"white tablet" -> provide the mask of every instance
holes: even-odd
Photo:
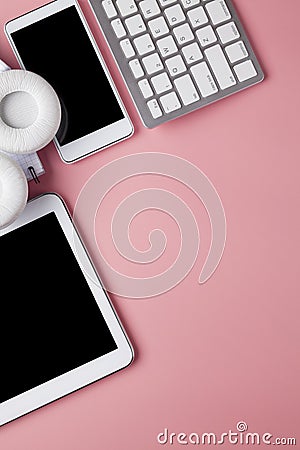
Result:
[[[1,290],[0,315],[1,319],[0,336],[1,347],[0,354],[1,367],[0,388],[0,426],[129,365],[133,359],[133,350],[116,314],[102,286],[62,200],[56,194],[46,194],[29,202],[21,216],[9,227],[0,231],[1,279]]]
[[[68,163],[76,161],[98,150],[103,149],[132,135],[133,127],[126,111],[80,8],[76,0],[56,0],[13,20],[6,24],[6,33],[11,44],[22,67],[40,75],[52,85],[59,97],[62,110],[62,122],[55,139],[55,143],[62,159]]]

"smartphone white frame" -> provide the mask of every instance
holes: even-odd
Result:
[[[47,404],[128,366],[134,358],[134,354],[131,344],[99,279],[84,246],[62,199],[57,194],[45,194],[30,201],[21,216],[10,226],[0,231],[0,237],[22,226],[48,214],[54,212],[61,226],[67,240],[81,269],[108,326],[118,348],[111,352],[49,381],[0,404],[0,426]]]
[[[55,145],[62,160],[67,163],[72,163],[90,155],[91,154],[104,149],[114,144],[130,137],[134,132],[133,125],[118,93],[111,76],[101,54],[77,0],[56,0],[8,22],[5,26],[5,32],[19,62],[22,68],[26,69],[16,46],[12,38],[11,34],[43,19],[59,12],[71,6],[75,6],[95,52],[114,93],[116,99],[125,118],[118,121],[65,145],[60,145],[56,137],[54,140]]]

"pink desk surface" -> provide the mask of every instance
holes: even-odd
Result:
[[[299,48],[300,35],[299,26],[300,4],[295,0],[291,0],[285,5],[280,0],[234,0],[267,76],[263,83],[185,117],[151,131],[144,128],[141,123],[86,0],[81,0],[81,5],[135,126],[135,135],[130,139],[73,165],[63,164],[52,144],[39,153],[47,171],[39,186],[30,184],[30,197],[50,190],[61,194],[72,212],[79,193],[88,178],[106,164],[123,156],[144,152],[163,152],[182,157],[198,166],[211,180],[219,193],[225,209],[228,229],[225,251],[219,267],[209,281],[201,286],[197,282],[210,240],[210,228],[204,208],[194,194],[179,183],[160,176],[137,176],[115,189],[102,204],[97,217],[96,232],[99,245],[117,265],[120,258],[110,253],[111,236],[107,216],[113,212],[111,205],[118,204],[130,193],[153,186],[168,189],[184,199],[194,213],[201,231],[201,247],[196,263],[186,278],[169,292],[150,299],[136,300],[112,295],[113,302],[135,347],[136,360],[129,368],[43,408],[2,428],[0,432],[0,449],[5,450],[149,450],[164,447],[157,443],[156,436],[167,427],[169,432],[199,433],[212,432],[218,434],[236,430],[238,421],[247,422],[248,432],[269,433],[274,437],[298,438],[296,449],[300,446],[299,394],[300,366],[299,342],[300,336],[299,315],[300,190],[299,181],[300,159],[299,143],[300,77]],[[149,231],[162,225],[169,237],[161,268],[173,261],[178,250],[179,234],[174,222],[161,211],[145,211],[132,224],[132,240],[140,250],[147,250]],[[6,21],[42,4],[44,0],[11,0],[0,4],[1,30]],[[14,67],[18,66],[3,32],[0,36],[0,57]],[[129,269],[138,276],[148,276],[137,264]],[[183,448],[179,443],[165,444],[165,448]],[[85,236],[86,245],[90,244],[92,236]],[[232,445],[228,443],[222,446],[228,450]],[[149,264],[149,273],[156,273]]]

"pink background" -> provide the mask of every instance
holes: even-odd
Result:
[[[225,432],[229,429],[235,430],[237,421],[245,420],[251,432],[271,433],[276,437],[295,437],[299,439],[299,382],[300,376],[299,353],[299,233],[300,225],[299,202],[300,198],[299,179],[300,156],[299,147],[300,74],[299,51],[299,26],[300,4],[294,0],[285,5],[280,0],[234,0],[266,74],[264,83],[152,131],[143,128],[86,0],[81,0],[81,4],[135,126],[135,135],[130,139],[73,165],[63,164],[52,144],[39,153],[47,171],[39,186],[30,184],[30,196],[49,191],[55,191],[63,196],[72,212],[82,186],[97,169],[119,157],[145,151],[164,152],[180,156],[197,165],[213,182],[221,197],[226,212],[228,233],[224,256],[215,274],[206,284],[199,286],[197,280],[209,246],[210,229],[203,207],[192,193],[180,185],[157,177],[136,177],[110,196],[117,203],[134,190],[152,186],[167,187],[185,200],[195,214],[201,231],[201,249],[194,268],[181,284],[166,294],[147,300],[135,300],[112,296],[113,302],[135,347],[137,359],[129,368],[41,409],[0,429],[0,448],[4,450],[88,450],[111,449],[149,450],[161,447],[156,442],[156,435],[166,427],[173,432]],[[164,214],[151,211],[137,217],[132,238],[140,249],[146,248],[148,232],[162,222],[169,232],[169,249],[164,257],[172,261],[178,247],[178,230]],[[1,30],[5,22],[44,3],[40,0],[11,0],[0,4]],[[108,198],[99,212],[96,228],[99,245],[109,250],[110,230],[106,223],[110,205]],[[18,66],[3,32],[0,34],[0,57],[14,67]]]

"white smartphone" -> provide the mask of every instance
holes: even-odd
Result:
[[[5,27],[6,33],[20,64],[23,68],[39,74],[51,84],[58,94],[62,109],[62,122],[55,139],[55,143],[62,160],[67,163],[71,163],[129,137],[133,134],[133,126],[127,113],[80,8],[76,0],[56,0],[8,22]]]
[[[54,194],[45,194],[30,201],[21,215],[13,224],[0,231],[0,249],[2,264],[1,324],[0,331],[1,354],[0,411],[0,426],[87,385],[122,369],[128,366],[133,360],[133,350],[128,338],[107,295],[104,290],[62,199]]]

